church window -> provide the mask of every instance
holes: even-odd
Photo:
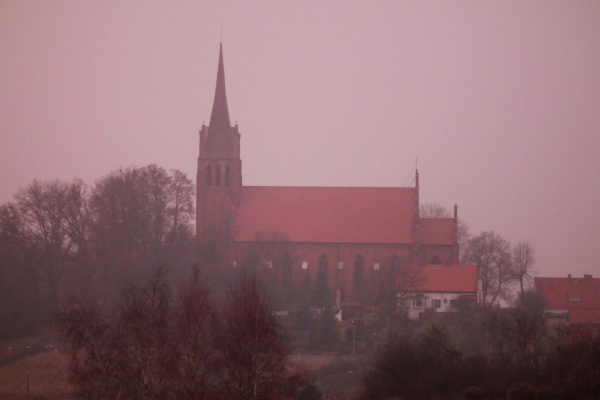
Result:
[[[364,262],[362,256],[363,255],[358,254],[355,259],[354,272],[354,282],[355,286],[359,286],[363,283],[364,277]]]
[[[400,260],[399,258],[395,253],[391,258],[389,264],[389,272],[391,273],[395,273],[396,271],[397,266],[401,265],[400,264]]]
[[[326,274],[328,267],[328,260],[326,255],[324,254],[323,253],[320,257],[319,262],[319,270],[325,272]]]
[[[225,186],[228,187],[230,186],[230,168],[231,167],[227,166],[225,168]]]
[[[207,165],[206,170],[206,186],[212,186],[212,170],[211,165]]]
[[[221,186],[221,166],[219,165],[216,166],[216,171],[215,182],[216,186]]]

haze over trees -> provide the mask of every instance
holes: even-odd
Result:
[[[291,369],[278,325],[266,298],[266,292],[255,276],[240,275],[230,288],[222,312],[218,313],[196,272],[174,298],[162,272],[158,272],[154,277],[144,282],[127,288],[116,305],[109,308],[73,301],[70,308],[60,315],[60,325],[63,336],[71,346],[71,374],[81,397],[89,399],[121,398],[136,399],[277,399],[294,396],[307,385],[302,376]]]
[[[0,338],[34,334],[40,326],[50,323],[52,315],[69,295],[86,296],[101,295],[109,299],[126,283],[146,276],[159,267],[172,270],[171,279],[182,279],[182,271],[194,262],[194,231],[193,226],[195,186],[181,171],[168,172],[154,164],[140,168],[120,169],[98,180],[92,187],[77,179],[70,182],[59,181],[33,182],[19,189],[15,195],[15,201],[0,206],[0,290],[5,298],[6,312],[2,314]]]

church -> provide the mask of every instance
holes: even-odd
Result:
[[[459,247],[457,233],[457,206],[453,218],[421,218],[419,208],[419,173],[415,171],[414,187],[326,187],[244,186],[242,178],[242,161],[240,157],[241,135],[237,125],[231,126],[226,93],[222,43],[220,47],[214,102],[209,124],[201,128],[197,172],[197,239],[199,243],[220,236],[226,242],[227,262],[231,267],[237,266],[246,254],[266,240],[284,241],[291,252],[288,275],[295,282],[302,282],[308,275],[314,283],[318,270],[326,271],[327,280],[332,293],[337,293],[337,302],[359,300],[359,289],[369,282],[382,282],[389,277],[388,270],[400,266],[416,266],[437,265],[450,267],[459,263]],[[273,268],[273,261],[266,258],[263,268]]]

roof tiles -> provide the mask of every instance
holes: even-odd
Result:
[[[422,267],[424,279],[423,283],[410,290],[413,292],[435,292],[458,293],[473,293],[478,291],[478,267],[475,265],[427,265]]]
[[[412,243],[412,226],[415,197],[415,188],[360,188],[338,187],[281,187],[243,186],[239,205],[236,214],[235,241],[253,241],[257,232],[278,232],[286,234],[292,242],[360,243]]]

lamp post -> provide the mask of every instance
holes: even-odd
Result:
[[[352,323],[352,357],[354,360],[355,352],[355,322],[353,318]]]

